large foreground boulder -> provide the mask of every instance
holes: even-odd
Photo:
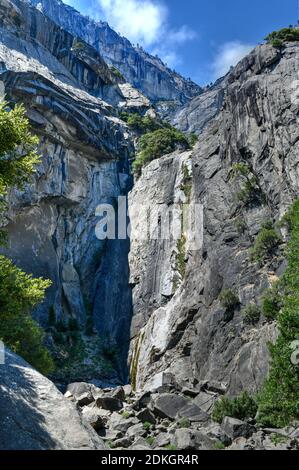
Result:
[[[91,427],[83,421],[74,404],[64,397],[58,390],[52,382],[43,376],[22,359],[8,350],[5,350],[5,364],[0,364],[0,449],[10,450],[83,449],[105,449],[103,442]]]

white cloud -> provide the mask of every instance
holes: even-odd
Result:
[[[225,75],[229,70],[231,66],[235,66],[238,62],[254,48],[254,45],[246,44],[242,43],[239,41],[232,41],[224,44],[220,47],[212,64],[213,78],[216,79]]]
[[[118,32],[134,43],[138,43],[148,49],[151,53],[159,55],[168,65],[173,67],[181,63],[181,59],[177,51],[178,47],[185,42],[193,39],[197,36],[195,32],[185,25],[176,30],[171,29],[168,23],[168,18],[169,12],[167,8],[161,1],[155,0],[97,0],[99,6],[101,11],[94,16],[104,19]]]

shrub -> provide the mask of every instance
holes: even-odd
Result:
[[[219,441],[215,443],[214,446],[215,450],[223,450],[225,449],[225,445],[220,441]]]
[[[282,306],[282,301],[281,296],[279,293],[278,286],[274,286],[273,288],[267,290],[264,294],[262,298],[262,312],[266,320],[270,321],[276,319]]]
[[[116,78],[122,79],[124,78],[121,72],[114,66],[113,65],[110,69],[110,70],[112,73]]]
[[[290,42],[299,41],[299,30],[295,28],[291,27],[287,27],[289,28],[284,28],[278,31],[275,31],[271,33],[266,37],[266,41],[271,44],[275,47],[279,47],[283,46],[285,42]]]
[[[172,152],[179,147],[186,149],[189,149],[189,144],[185,135],[181,132],[173,128],[165,128],[144,134],[139,140],[138,147],[138,152],[135,160],[133,164],[133,170],[136,174],[140,174],[142,167],[147,163],[164,155]]]
[[[255,417],[257,410],[257,404],[254,398],[252,397],[245,391],[238,397],[231,399],[227,397],[223,397],[215,403],[212,414],[212,419],[220,424],[226,416],[231,417],[242,420],[244,420]]]
[[[128,125],[131,128],[137,132],[141,133],[152,132],[165,127],[165,124],[159,121],[148,116],[144,116],[144,117],[137,113],[129,113],[123,112],[125,113],[121,113],[121,117]]]
[[[176,451],[177,449],[177,447],[175,445],[171,444],[170,444],[166,446],[165,445],[164,449],[170,451]]]
[[[74,39],[72,46],[72,50],[75,51],[79,51],[84,50],[85,46],[85,44],[81,41],[77,39]]]
[[[299,337],[299,222],[299,199],[293,205],[289,212],[289,217],[291,229],[290,238],[287,245],[286,255],[287,261],[287,268],[280,281],[283,289],[282,301],[282,307],[277,319],[278,329],[278,337],[275,344],[269,345],[271,358],[269,375],[258,398],[259,404],[259,408],[258,419],[261,424],[274,427],[285,427],[292,419],[299,419],[299,365],[296,361],[292,361],[292,355],[294,352],[294,342],[298,341]]]
[[[237,192],[237,199],[245,205],[253,204],[261,200],[261,193],[256,176],[252,172],[247,164],[241,162],[233,165],[230,171],[229,175],[230,179],[236,180],[238,177],[241,183],[241,188],[239,192]]]
[[[238,306],[240,302],[239,298],[234,290],[230,289],[224,289],[221,293],[219,297],[222,307],[229,311],[233,310]]]
[[[264,261],[268,257],[270,257],[274,253],[278,246],[281,241],[280,237],[269,223],[266,223],[261,230],[258,235],[255,241],[254,246],[252,250],[252,259],[256,261]]]
[[[195,147],[194,146],[198,141],[198,136],[194,133],[193,132],[188,135],[188,141],[191,147]]]
[[[234,224],[236,229],[240,235],[244,234],[247,228],[247,225],[245,220],[244,219],[244,218],[239,217],[235,219]]]
[[[260,308],[255,304],[251,304],[242,310],[242,312],[244,316],[244,322],[248,324],[254,324],[258,322],[260,318],[261,314]]]
[[[152,424],[146,421],[143,423],[143,429],[147,431],[149,431],[151,429],[152,425]]]

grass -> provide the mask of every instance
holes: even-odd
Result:
[[[189,428],[190,426],[190,422],[187,418],[183,418],[178,421],[177,426],[179,428]]]

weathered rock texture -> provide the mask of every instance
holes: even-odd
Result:
[[[262,292],[284,271],[284,261],[279,252],[263,266],[251,261],[251,250],[256,236],[265,220],[278,221],[294,199],[298,197],[298,101],[296,93],[299,52],[298,44],[289,44],[281,51],[269,45],[259,46],[239,64],[227,77],[221,110],[200,135],[199,141],[191,155],[175,153],[153,162],[146,167],[130,195],[131,217],[132,226],[138,231],[139,220],[134,214],[140,213],[139,204],[171,206],[182,199],[182,193],[192,201],[203,205],[203,245],[201,250],[193,251],[185,246],[158,240],[148,242],[132,241],[130,265],[133,285],[134,313],[132,325],[131,369],[137,389],[148,388],[161,384],[162,372],[173,373],[180,384],[193,385],[203,380],[223,382],[228,393],[234,395],[245,389],[253,393],[261,386],[268,370],[267,342],[276,338],[275,323],[267,323],[263,317],[255,326],[246,326],[241,309],[251,302],[259,303]],[[261,196],[260,202],[245,206],[238,200],[239,182],[229,177],[232,165],[237,162],[245,162],[257,179]],[[240,306],[228,315],[218,299],[223,288],[235,289],[240,299]],[[183,280],[176,263],[178,255],[186,260]],[[184,182],[184,163],[188,159],[190,181]]]
[[[83,420],[75,406],[57,390],[53,383],[34,370],[23,360],[8,350],[5,351],[5,364],[0,366],[0,424],[1,428],[0,439],[0,450],[7,450],[88,450],[105,449],[104,443],[90,426]]]
[[[5,224],[9,234],[9,247],[5,251],[21,267],[32,274],[50,278],[53,283],[47,294],[46,302],[35,311],[35,316],[43,326],[47,327],[50,313],[54,310],[56,319],[67,323],[70,318],[76,319],[84,329],[87,314],[92,315],[98,332],[106,341],[117,343],[125,358],[129,334],[131,305],[131,294],[128,282],[128,242],[124,240],[113,243],[97,240],[94,230],[99,219],[95,213],[97,206],[102,203],[116,204],[118,196],[126,194],[130,185],[130,180],[128,159],[133,149],[128,131],[117,117],[113,108],[100,98],[117,99],[123,103],[126,99],[117,85],[111,81],[108,67],[94,49],[86,50],[86,56],[79,56],[71,51],[74,38],[37,10],[25,3],[0,0],[0,78],[3,93],[11,100],[24,103],[34,130],[40,137],[39,151],[42,156],[42,162],[32,183],[22,192],[12,191],[9,199],[10,207]],[[125,367],[121,366],[123,373],[122,381],[126,378]],[[93,58],[97,66],[89,66]]]
[[[125,79],[154,102],[163,101],[169,101],[174,102],[178,105],[186,102],[194,96],[201,92],[201,88],[191,81],[185,79],[181,76],[168,68],[159,58],[152,56],[139,47],[135,47],[125,38],[116,33],[106,22],[96,22],[82,15],[76,10],[59,0],[30,0],[32,4],[37,5],[39,9],[67,31],[84,40],[95,48],[107,62],[118,69],[124,75]]]

